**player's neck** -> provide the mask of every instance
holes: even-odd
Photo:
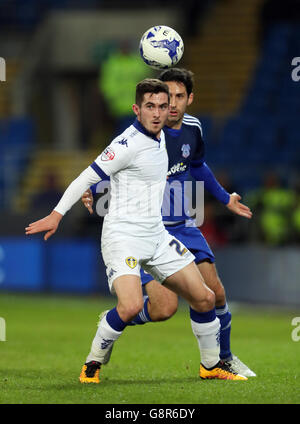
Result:
[[[150,132],[141,122],[137,117],[132,125],[139,130],[139,131],[148,136],[156,140],[156,141],[160,141],[161,131],[160,129],[158,133],[156,133]]]
[[[182,119],[179,121],[173,122],[167,121],[166,124],[167,127],[175,130],[180,130],[181,128],[183,119]]]

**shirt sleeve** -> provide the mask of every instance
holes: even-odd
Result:
[[[112,175],[125,168],[128,167],[132,159],[132,154],[131,150],[128,146],[127,140],[125,138],[121,139],[117,139],[112,142],[95,160],[91,165],[95,172],[103,179],[108,179]]]
[[[214,197],[224,204],[228,204],[230,197],[229,193],[224,189],[216,179],[213,173],[205,162],[201,164],[197,164],[191,165],[190,170],[192,177],[199,181],[204,181],[204,188],[210,192]]]
[[[127,167],[132,159],[132,154],[130,154],[126,139],[117,138],[96,158],[94,162],[77,177],[67,188],[58,204],[54,209],[58,212],[63,215],[77,202],[88,188],[102,180],[109,180],[110,176]]]
[[[199,127],[196,127],[197,135],[197,143],[195,152],[191,161],[191,166],[200,166],[204,163],[205,157],[205,145],[203,139],[203,135],[201,126],[199,121]]]
[[[53,209],[62,215],[63,215],[78,201],[86,190],[92,185],[100,181],[101,179],[97,173],[90,167],[88,167],[69,185],[56,207]]]

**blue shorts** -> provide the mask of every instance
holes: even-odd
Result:
[[[175,237],[180,241],[194,254],[196,263],[206,260],[210,261],[211,263],[215,262],[215,257],[201,231],[195,226],[186,226],[185,223],[175,226],[167,226],[165,227],[169,233]],[[146,284],[154,279],[150,274],[146,273],[141,268],[141,277],[142,285],[146,285]]]

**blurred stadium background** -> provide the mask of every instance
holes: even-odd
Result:
[[[227,190],[238,192],[255,213],[251,223],[230,213],[206,194],[204,233],[216,254],[219,273],[226,288],[229,301],[238,301],[294,307],[300,306],[300,149],[299,144],[300,83],[292,79],[292,59],[300,55],[300,2],[295,0],[219,0],[185,1],[43,0],[0,0],[0,56],[6,60],[6,80],[0,83],[0,291],[5,292],[92,294],[108,294],[105,271],[100,252],[101,220],[95,213],[92,217],[81,205],[77,205],[66,217],[55,237],[44,244],[41,236],[25,238],[24,227],[34,220],[48,214],[65,188],[98,154],[122,126],[133,118],[127,114],[134,100],[132,85],[152,72],[139,58],[138,46],[141,35],[152,26],[162,24],[173,27],[182,35],[185,45],[184,59],[178,64],[195,72],[195,100],[189,111],[201,120],[207,147],[207,161]]]

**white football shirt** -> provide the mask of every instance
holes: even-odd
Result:
[[[160,140],[151,135],[137,120],[119,136],[99,155],[91,166],[103,178],[103,172],[110,177],[111,191],[111,196],[108,214],[105,217],[105,234],[110,233],[110,227],[114,229],[116,224],[120,233],[138,231],[138,236],[151,232],[152,236],[159,233],[164,229],[161,214],[161,208],[166,181],[168,166],[168,158],[165,143],[165,137],[162,130]]]
[[[103,235],[110,238],[117,229],[119,236],[129,234],[139,236],[160,234],[164,229],[161,213],[161,209],[168,170],[168,159],[163,130],[159,140],[145,129],[137,119],[135,122],[120,135],[114,139],[111,143],[95,160],[90,167],[83,171],[77,179],[72,182],[54,210],[64,215],[90,186],[103,179],[110,177],[111,185],[111,198],[108,212],[104,220]]]

